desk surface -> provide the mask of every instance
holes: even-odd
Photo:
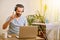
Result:
[[[3,39],[5,38],[0,38],[0,40],[20,40],[16,38],[9,38]],[[44,40],[44,38],[36,37],[37,40],[39,39],[40,40]],[[27,37],[27,39],[28,39],[28,38]],[[31,39],[30,38],[30,40],[31,40]]]
[[[14,38],[0,38],[0,40],[18,40],[20,39]]]
[[[10,38],[5,38],[1,37],[4,35],[1,35],[0,40],[20,40],[14,36],[17,36],[15,34],[11,34],[12,37]]]

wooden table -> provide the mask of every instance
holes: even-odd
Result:
[[[20,40],[14,36],[17,36],[15,34],[11,34],[12,37],[10,38],[3,38],[3,35],[1,35],[0,40]]]
[[[44,38],[41,38],[37,36],[36,38],[18,38],[14,37],[17,35],[13,34],[9,34],[13,37],[9,38],[3,38],[1,35],[0,40],[44,40]]]
[[[18,40],[20,39],[14,38],[0,38],[0,40]]]

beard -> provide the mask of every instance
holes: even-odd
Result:
[[[20,17],[21,15],[22,14],[16,13],[17,17]]]

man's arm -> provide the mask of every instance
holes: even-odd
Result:
[[[4,23],[3,25],[3,29],[6,29],[10,23],[15,17],[15,16],[13,12],[12,16],[10,16],[9,20]]]
[[[3,25],[3,29],[6,29],[10,23],[10,20],[6,21]]]

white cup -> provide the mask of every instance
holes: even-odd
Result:
[[[7,32],[3,32],[5,33],[2,33],[3,38],[7,38]]]

